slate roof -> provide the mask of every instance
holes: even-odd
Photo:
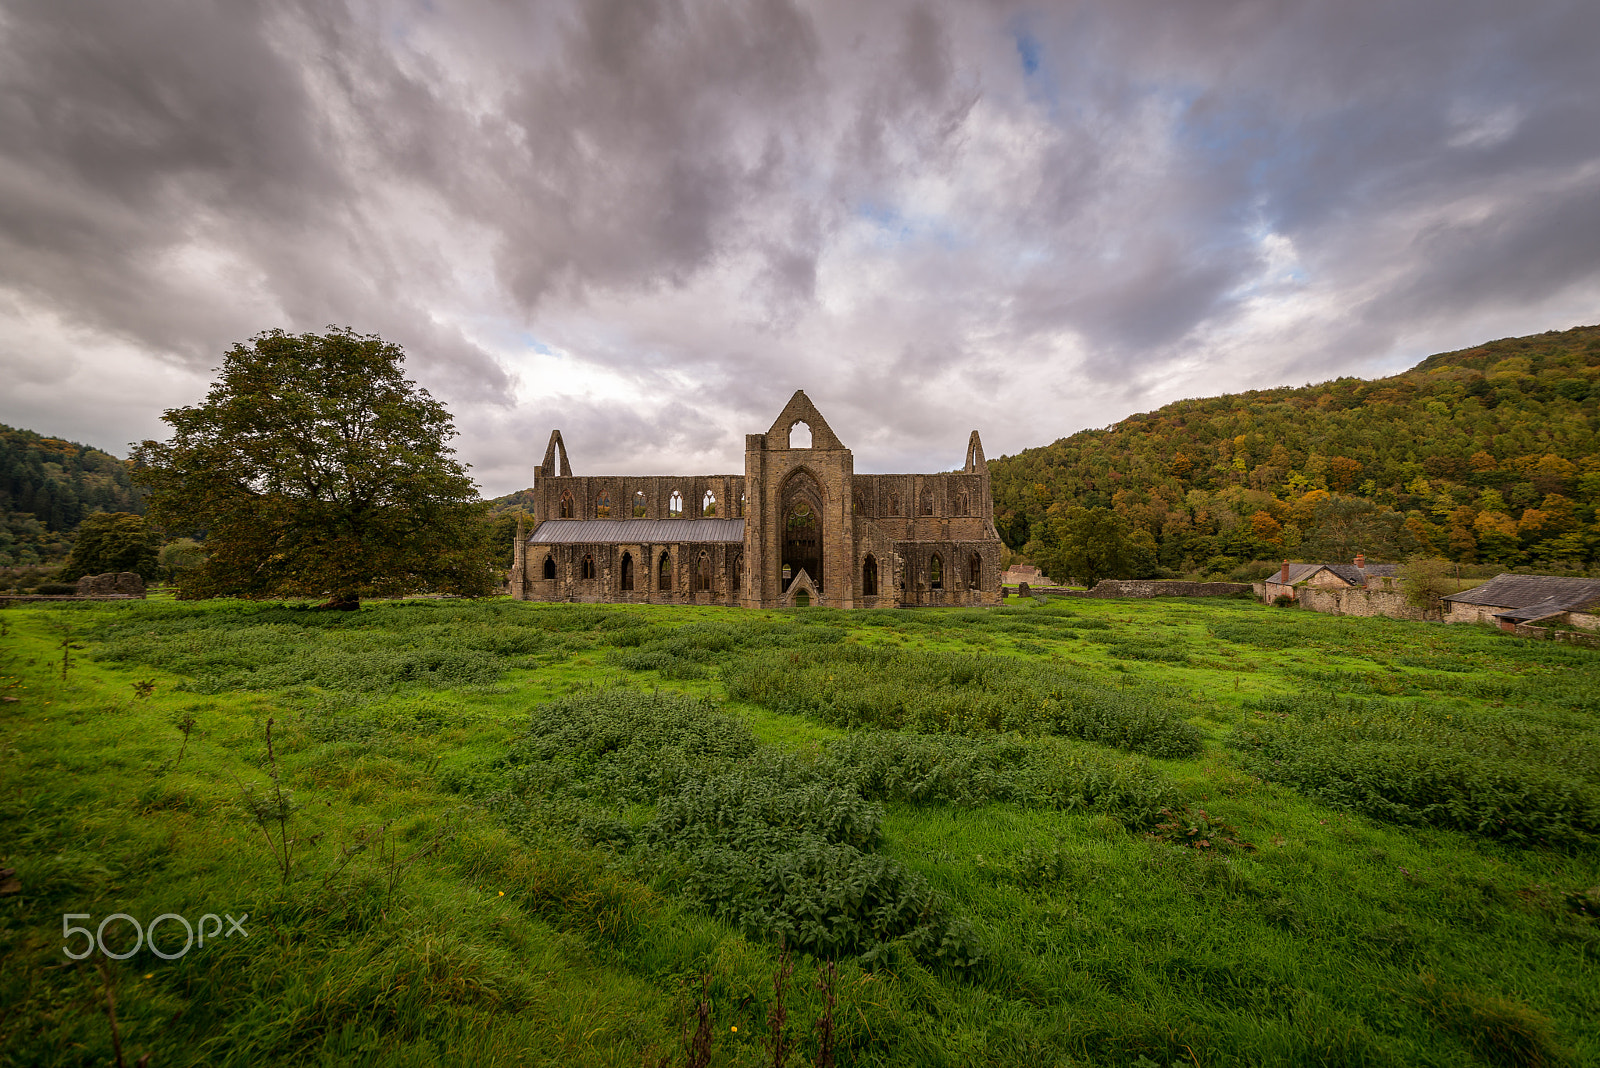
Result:
[[[745,519],[701,519],[657,520],[634,519],[549,519],[540,524],[527,539],[529,545],[568,544],[661,544],[684,543],[743,543]]]
[[[1353,586],[1364,586],[1369,577],[1394,577],[1397,573],[1397,566],[1390,564],[1371,564],[1364,569],[1358,569],[1352,564],[1296,563],[1290,563],[1287,584],[1294,585],[1308,579],[1319,571],[1326,569]],[[1269,583],[1280,583],[1282,572],[1281,568],[1264,580]]]
[[[1473,589],[1442,597],[1444,601],[1511,609],[1527,609],[1548,601],[1560,606],[1544,614],[1580,610],[1600,605],[1600,579],[1594,579],[1502,574]]]

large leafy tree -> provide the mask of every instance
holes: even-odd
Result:
[[[1050,575],[1059,581],[1070,577],[1092,588],[1101,578],[1134,578],[1149,577],[1157,572],[1154,540],[1145,532],[1132,529],[1125,519],[1108,508],[1068,508],[1051,517],[1045,525],[1045,537],[1029,544],[1026,551]]]
[[[446,443],[455,432],[447,409],[402,374],[403,351],[377,337],[335,328],[326,334],[266,332],[230,350],[204,403],[163,413],[175,434],[167,442],[145,441],[134,451],[135,478],[150,490],[149,515],[172,531],[205,531],[206,560],[178,576],[181,597],[328,595],[328,607],[354,608],[361,598],[432,590],[478,596],[491,591],[483,505],[472,482]]]
[[[159,572],[156,544],[143,517],[132,513],[118,512],[114,513],[98,512],[90,515],[80,524],[72,551],[60,575],[63,580],[71,581],[83,576],[115,572],[136,572],[145,580],[153,580]]]

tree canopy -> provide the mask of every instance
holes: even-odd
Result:
[[[363,597],[434,591],[480,596],[492,588],[481,504],[475,486],[447,443],[456,431],[446,408],[402,374],[403,351],[378,337],[332,327],[327,334],[267,332],[229,350],[204,403],[163,413],[174,434],[169,442],[143,441],[134,452],[135,480],[149,489],[149,515],[171,532],[204,533],[204,562],[177,574],[181,597],[327,595],[330,607],[355,607]]]
[[[157,543],[143,516],[124,512],[110,513],[100,512],[91,514],[82,520],[70,555],[60,574],[61,580],[70,581],[83,576],[116,572],[135,572],[148,582],[158,575]]]

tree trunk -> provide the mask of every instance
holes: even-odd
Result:
[[[318,606],[322,610],[352,611],[360,608],[360,599],[358,594],[346,591],[334,592],[329,600]]]

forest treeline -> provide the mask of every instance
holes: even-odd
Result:
[[[84,518],[95,512],[144,513],[143,497],[132,484],[126,461],[89,446],[0,425],[0,567],[54,562],[64,559],[72,544],[72,536]]]
[[[1380,561],[1427,553],[1463,562],[1572,571],[1600,566],[1600,448],[1600,325],[1492,342],[1430,357],[1404,373],[1378,380],[1344,378],[1319,384],[1182,401],[990,462],[999,532],[1006,544],[1044,566],[1070,567],[1072,538],[1097,518],[1126,541],[1128,569],[1147,572],[1235,574],[1249,561],[1282,558],[1347,562],[1358,551]]]

